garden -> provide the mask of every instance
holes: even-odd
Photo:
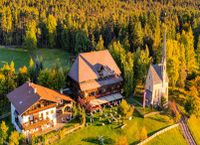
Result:
[[[119,138],[123,138],[127,139],[128,143],[131,144],[135,144],[139,142],[148,136],[150,136],[156,132],[174,123],[173,119],[165,115],[160,115],[160,114],[152,116],[152,117],[145,118],[141,118],[139,114],[135,111],[131,117],[125,120],[123,118],[118,112],[118,108],[116,107],[112,107],[114,108],[106,108],[101,111],[89,116],[87,116],[87,120],[86,127],[82,128],[82,129],[75,132],[64,137],[61,141],[57,142],[57,144],[61,145],[66,144],[70,145],[77,144],[81,144],[88,145],[93,144],[100,145],[103,139],[104,144],[115,144]]]

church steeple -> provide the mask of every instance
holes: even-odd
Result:
[[[166,75],[166,29],[165,27],[164,38],[163,46],[162,53],[162,79],[163,83],[165,83]]]

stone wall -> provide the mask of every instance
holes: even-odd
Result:
[[[151,140],[156,137],[170,130],[179,126],[179,124],[175,124],[173,125],[172,125],[164,129],[157,132],[143,141],[137,144],[138,145],[143,145]]]

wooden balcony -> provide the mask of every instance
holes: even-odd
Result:
[[[29,130],[41,127],[42,126],[48,124],[46,123],[50,123],[50,121],[47,117],[47,119],[41,119],[43,118],[39,119],[35,119],[32,121],[30,121],[26,123],[22,124],[22,126],[25,131],[28,130]]]
[[[36,109],[27,111],[25,114],[25,115],[29,115],[38,113],[38,112],[52,108],[57,106],[57,104],[49,104],[51,105],[41,107]]]

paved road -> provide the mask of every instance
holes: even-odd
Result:
[[[185,118],[183,115],[180,121],[180,126],[184,135],[185,139],[186,139],[188,144],[191,145],[197,145],[188,127],[186,123]]]

